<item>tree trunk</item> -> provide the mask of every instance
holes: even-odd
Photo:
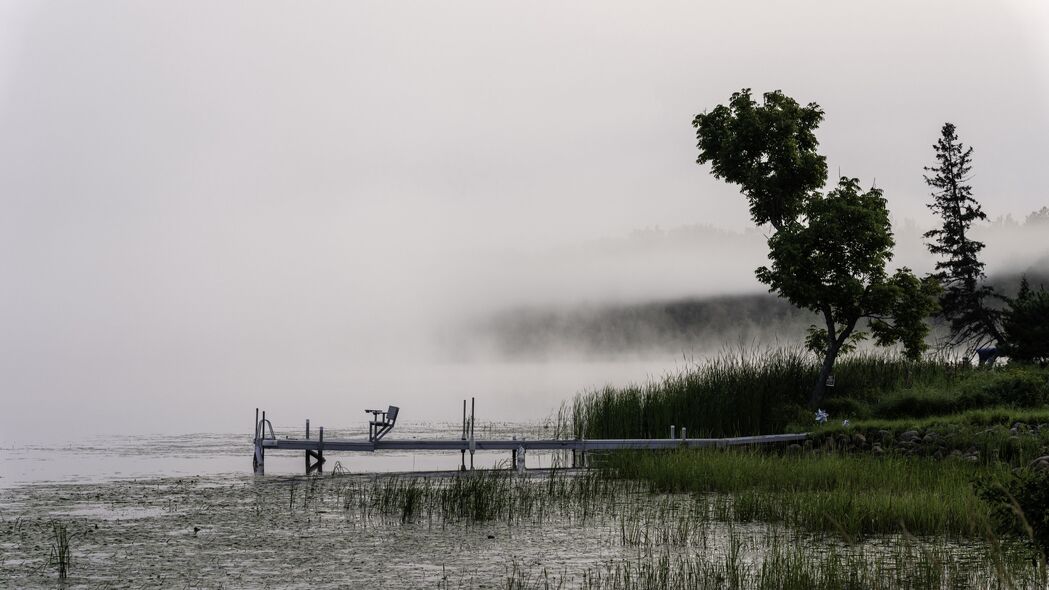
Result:
[[[821,368],[818,380],[814,388],[809,401],[809,405],[811,409],[817,409],[818,405],[823,399],[825,393],[827,380],[830,375],[838,353],[839,347],[836,342],[828,348]]]
[[[827,348],[818,379],[809,401],[810,409],[817,409],[818,404],[822,401],[825,393],[827,380],[831,373],[837,356],[842,347],[852,332],[859,318],[855,317],[850,318],[839,334],[835,332],[836,323],[829,307],[824,307],[823,311],[825,322],[827,326]]]

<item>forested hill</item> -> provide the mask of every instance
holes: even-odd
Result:
[[[818,319],[814,314],[796,308],[776,296],[760,293],[625,304],[588,304],[510,309],[497,313],[475,323],[470,329],[493,353],[510,358],[559,358],[567,356],[668,355],[699,355],[741,345],[755,347],[797,344],[804,337],[806,328]],[[1049,289],[1049,257],[1044,257],[1025,271],[1032,285],[1044,284]],[[990,282],[1004,295],[1015,294],[1020,274],[992,276]]]

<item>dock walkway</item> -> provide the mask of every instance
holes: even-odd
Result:
[[[628,450],[652,450],[682,448],[723,447],[802,442],[807,438],[808,433],[762,435],[725,438],[687,438],[683,429],[681,438],[645,439],[475,439],[471,428],[464,428],[464,437],[460,439],[403,439],[399,440],[325,439],[323,427],[319,429],[318,436],[311,439],[307,420],[306,438],[277,438],[263,412],[261,420],[257,420],[254,442],[254,471],[258,474],[264,473],[264,459],[266,450],[304,451],[306,455],[306,472],[320,471],[325,460],[323,454],[327,452],[425,451],[460,451],[463,455],[465,468],[465,453],[469,452],[472,460],[474,451],[510,451],[512,455],[511,465],[518,465],[517,459],[529,451],[572,451],[574,467],[577,455],[584,466],[587,453],[597,451]]]

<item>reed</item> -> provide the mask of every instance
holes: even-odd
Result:
[[[733,495],[731,519],[738,522],[780,522],[803,529],[835,533],[851,539],[877,533],[943,534],[969,536],[978,535],[989,527],[987,507],[975,496],[971,483],[977,475],[1008,472],[1006,465],[975,465],[959,461],[937,461],[920,458],[888,457],[881,459],[843,455],[781,456],[751,451],[683,450],[666,453],[619,453],[609,456],[603,468],[607,476],[644,481],[652,492],[679,493],[716,493]]]
[[[818,375],[818,365],[813,355],[799,348],[780,348],[754,352],[745,350],[724,354],[705,364],[691,366],[681,371],[650,382],[622,387],[608,387],[579,394],[571,403],[570,415],[573,436],[591,438],[656,438],[668,436],[670,425],[687,427],[692,436],[715,437],[778,433],[800,417],[811,423],[811,415],[801,409]],[[948,387],[975,370],[939,359],[909,361],[897,355],[867,352],[850,355],[839,361],[835,370],[836,384],[829,403],[834,412],[855,407],[864,407],[886,392],[902,388],[925,387]]]
[[[56,520],[51,520],[52,538],[51,549],[48,563],[57,569],[59,580],[65,580],[72,563],[72,553],[70,543],[71,535],[66,524]]]
[[[670,551],[643,551],[634,559],[611,560],[602,566],[553,576],[546,572],[537,574],[515,564],[507,570],[504,587],[515,589],[540,589],[576,587],[592,590],[860,590],[938,590],[961,588],[999,589],[1032,589],[1045,587],[1045,575],[1020,552],[1003,552],[995,550],[960,551],[958,546],[912,542],[904,537],[897,537],[886,546],[830,546],[819,552],[791,537],[777,536],[759,540],[745,540],[731,532],[732,537],[722,550],[685,553]]]

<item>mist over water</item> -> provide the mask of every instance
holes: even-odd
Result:
[[[918,236],[931,226],[921,173],[942,120],[957,122],[963,140],[976,146],[976,193],[990,216],[1022,216],[1047,204],[1037,176],[1049,115],[1045,110],[1047,51],[1028,3],[1011,3],[1008,10],[952,2],[947,23],[937,5],[715,7],[683,3],[649,15],[627,3],[503,8],[483,2],[455,5],[326,4],[307,11],[262,1],[245,10],[193,1],[160,7],[120,1],[77,5],[12,1],[0,10],[0,270],[0,441],[69,440],[93,434],[250,432],[255,407],[265,408],[278,424],[296,425],[306,418],[334,427],[364,422],[364,408],[397,403],[406,419],[456,421],[463,397],[477,396],[479,419],[542,419],[582,389],[657,377],[740,343],[764,345],[795,340],[808,319],[766,296],[752,273],[765,259],[764,231],[750,226],[743,198],[696,164],[691,117],[743,86],[776,89],[823,104],[829,115],[820,136],[833,168],[884,188],[896,221],[899,264],[927,273],[933,266]],[[1037,227],[987,227],[985,260],[992,276],[1044,264],[1049,232]],[[857,22],[893,24],[900,36],[888,43],[873,29],[840,40],[835,33]],[[808,8],[820,17],[786,33],[781,25]],[[963,48],[949,42],[959,30],[978,30]],[[969,59],[939,52],[948,45]]]

